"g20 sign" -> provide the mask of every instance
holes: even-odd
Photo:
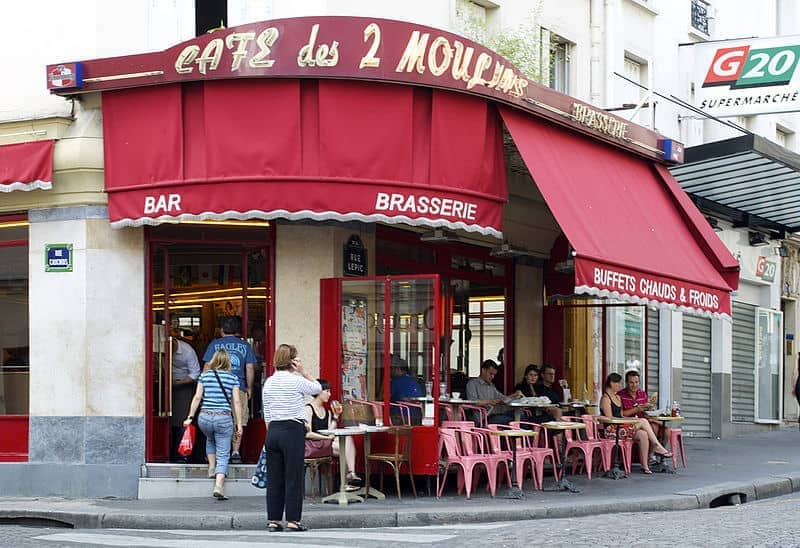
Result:
[[[690,48],[694,54],[694,68],[693,75],[696,107],[716,116],[735,116],[800,110],[800,77],[797,73],[800,62],[800,44],[797,37],[784,38],[738,41],[731,41],[722,48],[719,42],[713,43],[696,44]]]
[[[752,49],[748,45],[736,47],[718,49],[708,71],[702,87],[727,85],[732,89],[738,89],[771,86],[784,86],[791,81],[800,60],[800,45],[761,49]]]

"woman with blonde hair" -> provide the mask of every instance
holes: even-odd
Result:
[[[281,524],[285,510],[287,525],[286,530],[296,532],[308,530],[300,523],[304,491],[304,454],[307,416],[305,410],[305,396],[316,396],[322,389],[320,383],[306,372],[294,346],[283,344],[276,350],[273,361],[275,372],[264,384],[262,395],[267,432],[265,444],[267,463],[267,482],[266,497],[268,528],[270,532],[285,530]]]
[[[231,372],[230,356],[226,350],[220,349],[214,353],[204,372],[197,378],[197,388],[191,403],[184,427],[190,425],[193,417],[199,406],[198,425],[207,438],[206,443],[209,477],[216,478],[212,496],[219,500],[227,500],[224,494],[224,484],[228,471],[231,443],[234,430],[234,417],[237,425],[236,432],[238,436],[242,435],[240,398],[238,377]],[[232,417],[232,410],[238,416]]]

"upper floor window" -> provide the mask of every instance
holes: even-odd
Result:
[[[195,0],[195,35],[200,36],[214,30],[228,27],[227,0]]]
[[[703,0],[692,0],[691,7],[691,26],[696,30],[706,35],[710,35],[709,28],[709,22],[711,9],[709,3]]]
[[[543,82],[551,88],[568,95],[569,89],[570,55],[571,44],[566,40],[558,35],[542,27],[540,40],[541,48],[541,73],[543,78]]]
[[[486,9],[485,7],[469,0],[456,0],[456,18],[472,26],[483,28],[485,28],[487,16]]]

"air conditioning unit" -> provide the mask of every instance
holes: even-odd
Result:
[[[434,230],[422,233],[420,237],[420,241],[428,243],[446,243],[460,240],[454,232],[443,229],[436,229]]]
[[[765,246],[770,244],[768,236],[762,232],[750,231],[748,234],[749,245],[754,247]]]

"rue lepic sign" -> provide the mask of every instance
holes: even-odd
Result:
[[[796,111],[800,110],[800,36],[721,41],[693,44],[689,50],[693,55],[692,81],[694,88],[694,105],[713,116],[737,116]]]
[[[73,268],[73,244],[69,243],[58,243],[54,244],[45,244],[45,272],[72,272]]]
[[[360,238],[356,235],[352,235],[343,248],[343,276],[364,276],[368,275],[367,258],[367,250]]]

